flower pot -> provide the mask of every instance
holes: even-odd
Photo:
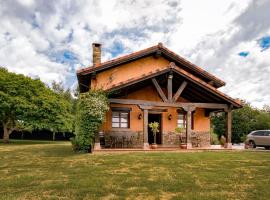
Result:
[[[152,144],[150,145],[151,149],[157,149],[157,144]]]
[[[187,149],[187,144],[180,144],[180,148],[183,149]]]

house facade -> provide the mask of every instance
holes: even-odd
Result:
[[[106,120],[103,124],[100,131],[104,134],[105,140],[102,144],[103,147],[118,147],[116,145],[148,149],[150,144],[154,143],[154,137],[153,133],[149,127],[149,123],[154,122],[159,122],[159,131],[156,135],[156,142],[159,147],[176,147],[182,142],[179,138],[179,129],[184,135],[184,139],[187,148],[210,146],[210,112],[226,112],[226,118],[226,147],[231,149],[231,111],[241,107],[240,102],[219,91],[218,88],[225,86],[225,82],[216,77],[171,51],[160,43],[158,45],[105,62],[101,62],[101,45],[97,43],[93,43],[93,66],[82,69],[77,71],[80,92],[86,92],[91,89],[102,89],[109,93],[110,110],[106,113]]]

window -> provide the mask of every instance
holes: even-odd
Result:
[[[112,128],[129,128],[129,111],[113,111],[112,114]]]
[[[178,111],[177,127],[182,128],[186,128],[187,123],[187,119],[186,112],[181,110],[182,111]],[[191,128],[193,131],[194,127],[194,112],[192,112],[191,115]]]
[[[259,136],[264,136],[264,131],[257,131],[252,134],[252,135]]]
[[[177,127],[182,128],[186,128],[186,114],[182,112],[180,113],[178,113],[177,126]]]

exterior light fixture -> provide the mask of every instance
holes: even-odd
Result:
[[[172,115],[170,113],[168,116],[168,120],[171,120],[172,119]]]
[[[142,115],[141,112],[138,116],[138,119],[141,120],[142,119]]]

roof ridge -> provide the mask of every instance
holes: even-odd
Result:
[[[84,75],[101,70],[112,67],[116,65],[121,64],[125,62],[139,58],[142,56],[147,55],[159,50],[165,54],[173,59],[177,60],[177,62],[181,63],[186,67],[193,71],[194,71],[208,79],[213,81],[217,84],[217,88],[225,85],[225,82],[214,75],[208,72],[202,68],[194,64],[188,60],[172,51],[166,47],[161,43],[158,43],[158,44],[129,54],[114,58],[114,59],[106,61],[96,65],[97,66],[90,66],[83,69],[77,70],[77,75]]]
[[[128,54],[113,58],[113,59],[105,61],[106,62],[100,62],[102,63],[95,65],[97,66],[92,66],[94,65],[78,70],[77,69],[77,74],[81,73],[82,72],[86,71],[90,69],[94,69],[99,67],[103,65],[105,65],[109,63],[116,62],[116,61],[124,59],[130,57],[134,56],[134,55],[142,53],[150,50],[155,48],[159,48],[161,44],[162,47],[162,43],[159,43],[160,44],[149,47],[145,49],[140,50],[132,53]]]

